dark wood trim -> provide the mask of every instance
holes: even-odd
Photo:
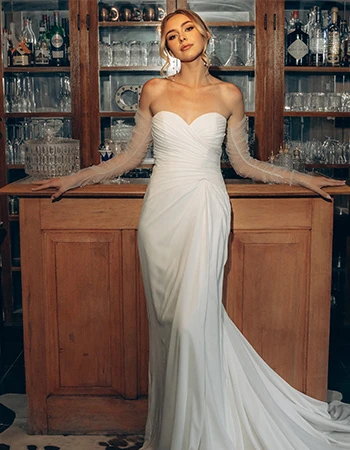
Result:
[[[80,37],[78,29],[78,23],[77,23],[79,12],[79,2],[76,0],[69,0],[70,40],[70,63],[71,97],[72,137],[76,139],[81,139],[80,124],[80,114],[81,116],[80,107],[81,93],[79,80],[80,76]],[[83,150],[83,147],[81,147],[81,154]]]
[[[100,116],[99,118],[100,108],[99,79],[99,39],[98,16],[98,7],[97,2],[93,2],[89,0],[83,0],[87,13],[90,17],[90,29],[84,33],[84,38],[82,41],[83,54],[89,59],[89,70],[85,73],[86,79],[82,81],[84,88],[84,95],[85,95],[82,124],[83,130],[89,140],[86,144],[85,156],[83,162],[83,166],[88,166],[92,164],[97,164],[101,161],[97,150],[100,144]]]
[[[48,66],[50,67],[12,67],[4,68],[4,73],[38,73],[36,74],[45,73],[69,73],[71,70],[71,68],[66,66],[58,67]]]
[[[271,12],[275,15],[276,26],[276,30],[273,30],[273,38],[274,46],[273,50],[274,54],[272,63],[273,71],[273,82],[274,86],[272,107],[273,109],[273,119],[272,123],[273,131],[273,137],[269,151],[266,157],[271,153],[271,151],[277,152],[278,148],[283,144],[284,136],[284,87],[284,14],[284,0],[274,0],[274,11]]]
[[[47,425],[46,382],[47,378],[46,373],[46,351],[42,343],[46,342],[45,317],[45,309],[43,287],[42,283],[43,277],[42,243],[43,239],[41,230],[40,199],[20,199],[21,222],[20,220],[22,265],[28,269],[22,275],[23,315],[25,319],[23,324],[25,345],[24,349],[26,368],[26,392],[29,406],[28,417],[28,433],[47,434]]]

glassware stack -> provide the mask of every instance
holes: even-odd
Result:
[[[24,142],[25,152],[25,173],[37,179],[43,179],[68,175],[80,169],[80,141],[67,138],[59,138],[55,136],[56,130],[46,125],[46,130],[42,139],[29,140]]]

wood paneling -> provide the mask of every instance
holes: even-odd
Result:
[[[305,370],[307,357],[306,351],[308,311],[308,285],[310,242],[310,231],[303,231],[267,232],[251,231],[234,233],[233,242],[231,249],[233,256],[233,273],[231,289],[235,294],[232,305],[226,301],[226,306],[229,314],[248,340],[268,364],[292,385],[301,390],[305,391],[307,374]]]
[[[141,199],[105,198],[78,199],[67,198],[54,205],[47,199],[21,199],[22,258],[27,377],[27,392],[29,404],[29,430],[36,433],[142,432],[146,413],[146,400],[148,381],[148,328],[145,302],[137,250],[137,223],[141,208]],[[320,198],[235,198],[230,200],[234,211],[228,261],[225,271],[224,303],[230,316],[262,357],[283,377],[295,387],[318,398],[325,398],[327,375],[332,219],[332,204]]]

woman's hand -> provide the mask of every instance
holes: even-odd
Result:
[[[315,192],[327,200],[331,200],[331,196],[321,188],[329,186],[332,187],[341,186],[345,185],[345,180],[337,180],[330,178],[322,176],[317,175],[313,176],[301,174],[298,173],[294,178],[300,185],[305,187]]]
[[[62,196],[64,192],[65,192],[71,188],[71,184],[67,178],[69,177],[58,177],[60,178],[56,178],[33,182],[32,184],[37,185],[37,187],[32,188],[32,191],[37,191],[51,188],[55,188],[57,190],[51,197],[52,202]]]

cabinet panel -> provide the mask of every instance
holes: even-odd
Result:
[[[304,369],[307,361],[307,349],[305,345],[307,338],[308,314],[308,282],[310,246],[310,231],[297,231],[261,233],[253,231],[247,232],[238,232],[234,234],[231,250],[234,255],[233,273],[235,296],[235,305],[232,309],[240,312],[239,318],[233,314],[235,322],[251,344],[272,368],[297,389],[305,391],[306,383],[306,373]],[[230,305],[226,307],[231,310]]]
[[[49,200],[24,198],[20,201],[22,244],[25,350],[30,431],[36,433],[141,432],[145,421],[148,366],[148,323],[137,249],[137,225],[118,230],[119,216],[114,213],[120,209],[126,216],[125,202],[132,208],[131,203],[140,199],[103,199],[104,220],[109,227],[100,231],[97,217],[90,223],[69,222],[70,214],[84,200],[84,210],[93,212],[101,208],[101,199],[65,199],[66,221],[60,224],[62,229],[49,229],[42,226],[61,220],[60,203],[52,204]],[[328,346],[332,205],[317,198],[262,199],[241,198],[233,200],[236,222],[229,246],[229,259],[225,269],[224,303],[230,316],[268,363],[289,382],[305,392],[318,398],[324,398],[326,390]],[[277,218],[284,215],[291,224],[289,228]],[[286,214],[287,209],[297,212],[295,220]]]

